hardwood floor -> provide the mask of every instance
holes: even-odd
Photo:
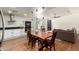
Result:
[[[6,51],[38,51],[38,46],[36,44],[36,47],[32,49],[31,46],[28,46],[27,41],[27,40],[26,36],[22,36],[24,37],[21,37],[14,39],[3,42],[3,44],[2,48]],[[57,38],[56,43],[56,51],[79,51],[79,38],[78,40],[79,36],[78,35],[78,38],[76,39],[76,43],[74,44],[64,41],[58,40]],[[46,52],[48,49],[45,49]],[[53,52],[53,47],[52,50]]]

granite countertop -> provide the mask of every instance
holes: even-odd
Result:
[[[17,29],[23,29],[25,27],[5,27],[5,30]],[[0,27],[0,31],[1,30],[4,28]]]

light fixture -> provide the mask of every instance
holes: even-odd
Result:
[[[44,20],[44,17],[43,18]]]
[[[24,14],[24,16],[27,16],[27,14]]]
[[[42,7],[42,9],[45,9],[45,7]]]
[[[52,18],[58,18],[62,16],[58,16],[55,12],[54,14],[54,17]]]
[[[7,12],[10,14],[13,12],[10,10]]]
[[[36,9],[36,12],[38,12],[38,9]]]
[[[43,8],[40,8],[36,9],[36,12],[39,14],[43,12]]]

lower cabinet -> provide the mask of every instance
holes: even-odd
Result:
[[[12,30],[5,30],[4,39],[4,41],[7,40],[17,37],[24,35],[25,35],[24,29],[14,29]]]

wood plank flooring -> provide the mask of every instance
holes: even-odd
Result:
[[[6,51],[38,51],[38,46],[36,44],[36,47],[32,49],[30,45],[29,47],[28,44],[26,36],[22,36],[24,37],[21,37],[14,39],[3,42],[3,44],[2,48]],[[77,39],[76,38],[76,43],[74,44],[64,41],[63,41],[56,39],[56,51],[79,51],[79,35]],[[48,49],[45,49],[45,51],[48,51]],[[53,52],[53,47],[52,50]]]

